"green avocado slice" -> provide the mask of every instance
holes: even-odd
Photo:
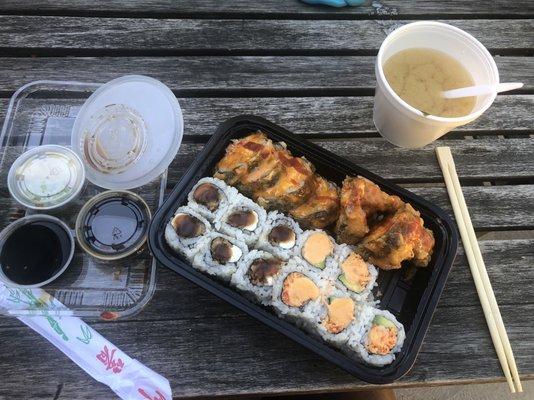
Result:
[[[345,274],[341,274],[338,278],[343,285],[344,285],[350,290],[357,293],[361,293],[364,289],[362,286],[357,283],[351,283],[347,278]]]
[[[392,328],[397,329],[396,325],[391,321],[385,317],[381,315],[376,315],[374,318],[372,323],[375,325],[379,325],[383,326],[387,328]]]

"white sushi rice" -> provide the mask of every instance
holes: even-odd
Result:
[[[211,222],[218,220],[224,213],[235,197],[239,194],[237,189],[227,185],[224,181],[214,178],[206,177],[199,180],[193,187],[188,195],[188,205],[206,218]],[[197,187],[206,183],[214,185],[219,190],[219,204],[217,209],[213,211],[209,210],[206,206],[196,202],[193,195]]]
[[[310,268],[297,258],[291,258],[278,276],[273,286],[272,299],[272,305],[279,316],[296,324],[296,325],[309,331],[313,329],[315,318],[315,313],[319,302],[323,301],[324,296],[329,290],[329,282],[323,279],[317,271],[317,269]],[[299,272],[312,280],[319,289],[320,293],[318,298],[310,301],[301,307],[292,307],[283,302],[281,297],[283,290],[284,282],[288,275],[293,272]]]
[[[353,291],[344,284],[339,278],[343,273],[341,265],[350,254],[354,252],[354,247],[344,244],[340,244],[335,251],[335,260],[334,267],[329,270],[328,273],[329,278],[333,281],[337,289],[347,291],[355,301],[373,301],[372,290],[377,284],[376,282],[378,277],[378,269],[373,265],[366,262],[370,276],[370,280],[364,289],[360,292]]]
[[[193,266],[199,270],[218,277],[225,281],[229,281],[236,270],[240,261],[246,257],[248,253],[248,248],[245,243],[241,242],[236,239],[218,232],[212,232],[205,236],[201,241],[199,250],[193,260]],[[238,260],[224,264],[222,264],[213,259],[211,252],[211,244],[214,239],[219,237],[227,240],[235,247],[237,252],[240,252]]]
[[[390,364],[395,360],[395,354],[401,351],[405,338],[405,333],[403,325],[387,310],[380,310],[367,305],[362,312],[362,323],[355,326],[350,332],[350,337],[344,350],[350,355],[354,355],[367,364],[379,367]],[[378,315],[383,316],[395,324],[397,328],[397,343],[389,354],[383,355],[368,353],[370,352],[366,349],[368,333],[372,325],[373,318]]]
[[[332,271],[336,269],[336,260],[334,255],[336,251],[337,245],[334,239],[323,230],[319,229],[313,230],[307,230],[302,233],[299,238],[297,242],[294,254],[295,254],[295,257],[299,257],[305,265],[314,270],[318,272],[322,272],[322,276],[328,277]],[[333,245],[333,250],[332,254],[325,259],[325,267],[322,269],[308,262],[304,257],[302,253],[303,248],[306,242],[310,236],[317,233],[321,233],[326,234]]]
[[[245,242],[248,246],[253,247],[256,243],[262,230],[265,225],[267,217],[267,211],[250,199],[238,193],[236,196],[232,198],[231,204],[227,208],[219,220],[215,220],[214,225],[216,230],[236,238],[240,241]],[[240,211],[251,211],[255,213],[257,217],[257,221],[252,226],[243,228],[230,226],[227,222],[228,217],[234,213]]]
[[[364,314],[362,314],[366,308],[366,304],[354,301],[346,292],[338,289],[333,289],[322,301],[315,303],[312,312],[314,317],[313,328],[322,339],[331,344],[339,348],[343,348],[346,344],[351,334],[363,321]],[[325,325],[325,322],[328,315],[328,302],[335,298],[351,298],[354,302],[354,318],[345,329],[337,333],[333,333],[328,330]]]
[[[303,232],[298,223],[291,218],[277,211],[272,211],[267,214],[267,220],[259,236],[256,246],[258,248],[270,252],[283,259],[288,260],[293,255],[299,239]],[[272,244],[269,240],[269,235],[274,228],[279,226],[285,226],[291,229],[295,234],[295,242],[292,246],[276,244]]]
[[[205,225],[206,229],[204,235],[190,238],[182,237],[179,236],[171,224],[172,219],[167,223],[165,230],[165,238],[170,247],[177,252],[184,255],[191,260],[198,251],[201,243],[201,239],[207,235],[212,231],[212,226],[205,218],[188,206],[182,206],[177,209],[173,217],[179,214],[187,214],[197,219]]]
[[[256,259],[268,259],[277,258],[276,256],[269,252],[258,250],[252,250],[239,264],[237,270],[233,275],[231,279],[231,285],[235,287],[243,292],[256,301],[264,305],[270,305],[272,297],[273,283],[274,285],[275,278],[270,282],[264,285],[257,285],[251,282],[248,274],[250,266]],[[280,274],[283,270],[284,262],[281,267]]]
[[[206,225],[206,233],[200,237],[192,238],[179,238],[169,220],[165,230],[166,241],[173,249],[189,258],[195,268],[226,281],[249,297],[263,305],[271,305],[279,316],[292,322],[296,325],[364,363],[379,367],[389,364],[395,360],[395,354],[401,350],[405,339],[404,326],[388,311],[375,308],[377,301],[373,301],[372,290],[376,283],[379,271],[372,265],[367,263],[371,278],[365,289],[358,293],[347,288],[338,278],[342,273],[341,264],[355,249],[349,245],[339,245],[328,235],[334,247],[334,253],[325,260],[325,268],[321,269],[309,263],[302,255],[302,249],[308,237],[314,233],[325,233],[322,229],[303,231],[293,219],[279,212],[273,211],[268,213],[257,204],[220,180],[208,177],[199,180],[188,195],[189,204],[178,209],[176,213],[190,214]],[[311,279],[318,286],[320,294],[318,298],[307,303],[301,307],[290,307],[281,300],[284,281],[291,272],[299,272]],[[368,333],[375,315],[381,315],[394,323],[397,328],[397,343],[389,355],[370,354],[366,347]],[[351,296],[355,303],[355,318],[345,329],[335,335],[326,329],[324,322],[328,314],[327,302],[332,298]],[[261,286],[252,284],[248,276],[248,270],[255,259],[277,257],[284,260],[280,272],[271,284]],[[193,191],[202,183],[210,183],[216,186],[220,192],[219,207],[213,212],[193,200]],[[214,260],[211,254],[211,241],[219,236],[231,242],[239,258],[223,265]],[[296,244],[291,247],[276,246],[269,243],[268,236],[272,228],[282,224],[289,227],[296,233]],[[226,219],[232,212],[251,209],[258,217],[256,223],[248,229],[235,228],[226,223]],[[254,249],[249,252],[249,247]]]

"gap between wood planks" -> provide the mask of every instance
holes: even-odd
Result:
[[[335,9],[328,12],[319,12],[312,9],[308,10],[304,9],[300,12],[255,12],[213,11],[209,12],[203,11],[198,12],[154,11],[148,9],[143,11],[117,10],[41,10],[32,8],[24,9],[11,9],[7,8],[0,10],[0,15],[7,16],[59,16],[63,17],[106,18],[164,19],[214,19],[225,20],[236,19],[259,20],[386,20],[415,20],[452,19],[472,20],[481,19],[534,19],[534,13],[528,11],[523,14],[507,14],[477,13],[439,12],[419,14],[397,12],[392,10],[386,13],[379,13],[375,9],[371,9],[366,13],[357,14]]]
[[[192,56],[199,57],[204,56],[208,57],[215,56],[312,56],[376,56],[379,49],[222,49],[160,49],[156,48],[146,49],[117,48],[111,49],[101,48],[91,49],[87,48],[37,47],[0,47],[0,56],[5,57],[102,57],[110,56],[117,57],[130,57],[134,56],[141,57],[183,57]],[[494,56],[520,56],[529,57],[534,56],[534,48],[489,48],[490,53]]]

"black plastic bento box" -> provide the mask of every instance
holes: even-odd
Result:
[[[243,115],[228,120],[222,123],[193,163],[174,188],[167,199],[154,216],[149,233],[149,244],[155,258],[161,263],[186,278],[337,365],[357,377],[371,383],[390,383],[407,373],[413,365],[443,289],[456,254],[458,239],[456,230],[449,216],[440,208],[404,189],[330,152],[323,149],[260,117]],[[426,268],[412,268],[388,271],[380,270],[378,284],[380,307],[391,311],[405,327],[406,337],[403,347],[392,364],[381,367],[373,367],[352,359],[318,339],[314,338],[290,323],[276,316],[274,312],[249,300],[234,289],[193,268],[186,259],[172,250],[167,244],[164,237],[165,227],[177,208],[187,202],[187,195],[199,178],[213,175],[214,166],[222,157],[231,140],[243,137],[259,129],[274,141],[284,141],[294,156],[304,156],[315,165],[317,172],[340,185],[346,175],[361,175],[376,183],[386,192],[397,195],[420,212],[426,226],[434,232],[436,242],[432,259]]]

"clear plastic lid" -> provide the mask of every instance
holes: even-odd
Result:
[[[84,167],[79,157],[68,148],[57,145],[47,145],[36,147],[22,154],[11,166],[8,176],[8,188],[13,198],[26,207],[39,210],[46,210],[62,206],[75,198],[83,187],[85,179]]]
[[[85,161],[87,179],[96,185],[109,189],[131,189],[146,184],[164,172],[176,155],[181,143],[183,132],[183,120],[179,103],[168,87],[153,78],[135,75],[130,75],[113,80],[102,86],[89,97],[80,110],[73,127],[72,148]]]

